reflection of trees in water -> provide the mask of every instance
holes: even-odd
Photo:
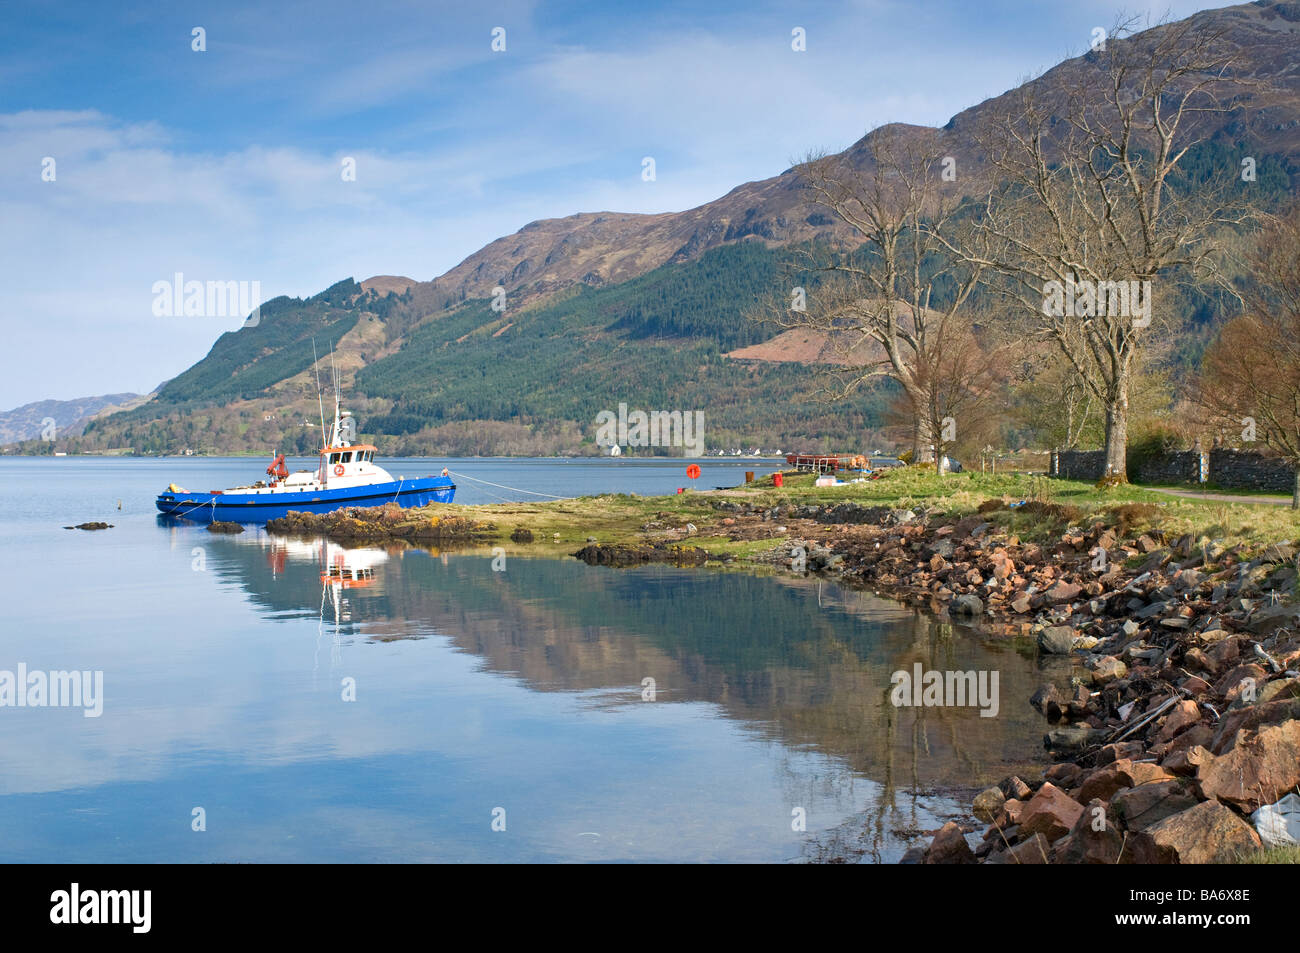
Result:
[[[507,573],[487,573],[487,560],[452,559],[449,578],[432,587],[419,578],[403,578],[400,600],[410,616],[431,620],[461,647],[485,658],[490,669],[514,673],[539,690],[603,691],[626,685],[626,704],[639,704],[641,678],[655,676],[661,701],[707,700],[767,736],[786,744],[807,745],[845,759],[849,768],[890,784],[962,783],[1018,750],[1024,756],[1036,750],[1041,728],[1029,706],[1002,705],[998,719],[979,719],[976,709],[895,709],[888,703],[891,673],[919,661],[928,669],[1001,669],[1003,701],[1021,684],[1026,699],[1034,687],[1033,660],[1020,658],[1005,645],[991,647],[925,615],[863,593],[806,580],[662,569],[619,571],[549,560],[513,560]],[[903,752],[908,757],[901,776],[896,760]],[[417,564],[407,559],[403,575]]]
[[[808,841],[804,853],[808,859],[819,861],[866,859],[876,863],[895,858],[922,830],[936,826],[940,819],[931,811],[936,803],[927,790],[933,783],[933,772],[922,771],[922,764],[936,752],[931,736],[941,733],[950,762],[945,769],[953,780],[978,778],[985,767],[972,755],[961,731],[961,719],[957,710],[941,707],[895,707],[889,698],[893,684],[885,684],[877,690],[874,702],[882,728],[875,751],[879,786],[869,804],[854,817]],[[969,670],[958,660],[956,639],[961,637],[950,623],[939,623],[919,613],[901,625],[909,640],[895,668],[909,670],[919,660],[925,670]]]
[[[384,564],[376,592],[349,591],[350,620],[336,618],[330,657],[337,665],[346,635],[385,640],[438,633],[483,660],[485,670],[517,677],[533,691],[581,692],[588,708],[641,704],[641,679],[655,677],[659,703],[708,702],[756,736],[783,747],[814,750],[826,757],[810,774],[806,757],[782,767],[781,785],[791,807],[818,800],[858,807],[864,777],[873,785],[857,823],[861,849],[875,858],[894,849],[898,832],[933,822],[924,795],[933,784],[973,786],[1007,760],[1036,754],[1042,725],[1024,701],[1035,687],[1034,663],[1004,644],[988,643],[921,613],[820,579],[654,568],[615,571],[571,561],[511,555],[506,572],[492,572],[490,555],[409,552]],[[896,708],[889,702],[892,672],[917,662],[928,670],[1000,669],[1002,676],[1000,717],[980,720],[976,709]],[[316,563],[292,558],[273,576],[256,546],[229,545],[235,573],[253,599],[281,612],[329,613]]]

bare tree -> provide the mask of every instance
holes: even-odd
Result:
[[[1135,20],[1119,22],[1102,48],[1058,68],[1057,81],[1027,84],[1011,94],[979,133],[993,181],[977,226],[993,252],[965,250],[965,255],[998,275],[997,290],[1014,302],[1031,332],[1055,345],[1096,398],[1104,415],[1106,473],[1127,480],[1125,460],[1133,376],[1151,328],[1161,323],[1151,299],[1156,281],[1220,280],[1214,232],[1248,219],[1248,210],[1232,194],[1238,170],[1228,167],[1214,183],[1180,182],[1179,164],[1215,125],[1208,116],[1232,109],[1231,94],[1243,83],[1232,74],[1235,52],[1219,31],[1194,18],[1129,37]]]
[[[793,297],[780,303],[768,319],[784,329],[808,329],[822,334],[842,359],[830,389],[841,398],[870,380],[885,377],[898,381],[915,413],[913,431],[914,453],[926,456],[938,436],[923,409],[933,402],[924,385],[925,363],[934,361],[941,334],[934,329],[948,327],[978,284],[983,265],[951,255],[946,245],[957,241],[954,215],[958,199],[955,188],[945,190],[943,157],[936,130],[884,127],[870,138],[864,156],[813,154],[795,168],[813,201],[853,230],[853,239],[818,244],[795,252],[792,269],[817,278],[815,289],[792,289]]]
[[[1291,463],[1296,472],[1291,508],[1300,510],[1300,207],[1284,216],[1266,219],[1248,263],[1248,278],[1241,294],[1246,305],[1243,313],[1226,324],[1204,356],[1197,401],[1213,418],[1250,439],[1256,439]]]
[[[1019,350],[1016,360],[1011,364],[1009,380],[1016,419],[1052,448],[1076,449],[1086,436],[1099,436],[1100,430],[1096,396],[1076,370],[1053,345],[1040,341],[1029,341]]]
[[[893,406],[894,416],[905,414],[914,427],[918,421],[922,431],[932,435],[932,444],[925,448],[932,455],[939,473],[946,473],[947,461],[958,449],[974,450],[996,437],[1001,421],[999,408],[1005,405],[1005,351],[981,342],[974,328],[957,314],[933,322],[927,335],[927,346],[917,357],[915,370],[917,387],[913,393],[903,392]],[[914,403],[916,392],[921,396],[920,406]]]

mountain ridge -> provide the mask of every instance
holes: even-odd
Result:
[[[738,185],[723,195],[692,209],[667,213],[588,212],[531,222],[475,251],[451,269],[416,288],[455,298],[487,297],[498,283],[509,293],[525,289],[529,281],[544,281],[546,291],[557,290],[556,281],[599,285],[629,279],[661,265],[694,257],[711,247],[750,236],[781,243],[792,243],[847,231],[832,220],[809,222],[809,217],[826,215],[800,197],[792,168],[776,175]],[[1239,135],[1247,132],[1269,153],[1295,156],[1300,149],[1300,113],[1296,99],[1300,83],[1290,50],[1300,49],[1300,3],[1262,1],[1195,13],[1185,21],[1197,25],[1220,21],[1225,28],[1238,27],[1236,46],[1254,51],[1256,68],[1271,66],[1272,76],[1289,77],[1289,97],[1276,90],[1260,90],[1255,104],[1241,107],[1232,123]],[[958,112],[941,128],[901,122],[886,123],[866,133],[840,153],[861,166],[873,141],[882,136],[930,137],[957,159],[958,169],[974,169],[977,174],[958,177],[977,187],[985,163],[968,138],[983,114],[1003,104],[1023,86],[1066,83],[1071,73],[1096,60],[1090,51],[1057,64],[1027,82]],[[614,221],[627,228],[636,222],[645,233],[636,250],[617,248],[606,263],[579,256],[570,267],[559,267],[597,237],[608,239]],[[1136,42],[1173,24],[1161,24],[1117,42]],[[638,251],[642,270],[626,259]]]
[[[0,445],[42,438],[42,433],[52,426],[57,437],[80,433],[88,421],[97,415],[130,408],[150,397],[129,391],[115,394],[89,396],[65,400],[49,399],[32,402],[0,413]]]
[[[853,238],[848,228],[808,201],[791,169],[777,175],[738,185],[714,200],[684,211],[659,213],[587,212],[533,222],[484,246],[429,282],[391,275],[343,281],[308,299],[277,298],[263,305],[261,325],[222,335],[205,358],[165,385],[148,405],[89,425],[83,448],[130,447],[153,452],[172,451],[211,439],[215,451],[303,445],[316,410],[311,364],[312,340],[333,344],[348,395],[364,425],[392,427],[366,431],[385,451],[438,452],[453,446],[489,453],[503,444],[464,442],[454,428],[508,431],[507,443],[536,449],[544,432],[553,452],[591,452],[589,416],[594,407],[688,399],[726,410],[722,438],[821,447],[860,442],[863,430],[878,426],[887,394],[866,395],[850,405],[817,406],[810,365],[826,353],[801,339],[784,360],[776,331],[746,324],[744,306],[775,288],[779,250],[826,238]],[[1300,157],[1300,2],[1259,2],[1207,11],[1112,42],[1153,43],[1183,22],[1220,28],[1243,57],[1240,73],[1263,80],[1231,114],[1210,118],[1199,160],[1210,168],[1237,161],[1246,147],[1259,159],[1261,188],[1294,195]],[[865,169],[872,145],[885,136],[927,141],[956,159],[958,195],[978,190],[986,170],[973,134],[984,114],[1002,107],[1022,89],[1056,100],[1094,55],[1068,58],[1020,86],[961,111],[940,128],[895,122],[873,129],[839,154]]]

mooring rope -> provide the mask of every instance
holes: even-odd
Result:
[[[508,504],[518,502],[518,501],[506,497],[486,489],[482,489],[479,491],[488,496],[494,501]]]
[[[185,518],[185,515],[196,509],[211,505],[213,509],[213,515],[215,519],[215,508],[216,504],[215,495],[210,501],[198,503],[185,509],[182,513],[177,513],[173,512],[165,515],[175,516],[178,518]]]
[[[466,474],[456,472],[448,469],[448,473],[457,477],[515,492],[526,493],[558,500],[573,499],[573,497],[566,497],[518,488],[495,483],[470,476]]]

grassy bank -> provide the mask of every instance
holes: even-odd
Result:
[[[771,547],[782,535],[774,522],[767,538],[734,540],[720,535],[727,513],[716,508],[720,501],[734,501],[764,507],[845,502],[902,509],[924,506],[956,518],[974,513],[989,499],[1033,502],[1041,505],[988,514],[989,521],[1027,541],[1047,540],[1065,526],[1123,522],[1127,527],[1162,529],[1167,535],[1205,537],[1224,546],[1243,544],[1248,552],[1284,540],[1300,538],[1300,515],[1282,507],[1174,497],[1132,485],[1102,492],[1087,482],[1048,479],[1028,474],[939,474],[904,467],[881,479],[839,487],[815,487],[812,474],[785,474],[784,487],[775,488],[769,475],[743,487],[652,497],[619,494],[576,498],[572,500],[474,505],[432,505],[415,512],[429,518],[467,517],[493,524],[492,537],[509,547],[511,534],[520,527],[534,533],[534,547],[569,552],[592,536],[602,543],[634,543],[648,538],[677,536],[691,523],[710,551],[742,557]]]

